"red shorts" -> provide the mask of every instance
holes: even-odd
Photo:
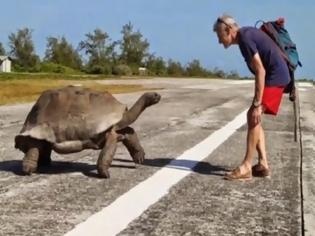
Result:
[[[263,94],[262,103],[264,109],[264,113],[266,114],[277,115],[280,105],[282,97],[283,91],[284,91],[284,87],[276,86],[278,87],[265,87],[264,90]]]

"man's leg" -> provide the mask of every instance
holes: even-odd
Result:
[[[263,166],[264,168],[269,169],[268,164],[266,152],[265,139],[264,131],[261,125],[260,135],[259,136],[259,140],[256,146],[256,149],[258,153],[258,164]]]
[[[256,148],[256,149],[258,153],[258,164],[254,165],[252,168],[252,174],[253,176],[262,177],[267,177],[271,175],[271,173],[268,164],[266,152],[265,143],[265,138],[263,128],[261,128],[259,141],[258,142]]]
[[[246,173],[250,171],[251,171],[252,165],[252,161],[256,150],[256,146],[257,146],[260,140],[261,132],[262,128],[260,123],[254,126],[249,123],[251,122],[248,122],[247,142],[246,152],[245,157],[240,167],[239,166],[241,174],[242,173]]]
[[[277,115],[281,101],[284,89],[284,88],[285,87],[281,86],[280,87],[276,86],[277,87],[266,87],[265,86],[262,100],[263,108],[263,114]],[[270,170],[268,164],[266,152],[265,141],[265,137],[264,132],[262,126],[261,128],[258,142],[256,146],[256,149],[258,153],[258,164],[253,166],[252,171],[253,171],[253,175],[257,176],[264,177],[270,176]]]
[[[250,108],[247,114],[247,121],[248,127],[247,136],[246,149],[246,153],[243,161],[241,165],[230,173],[226,175],[226,179],[244,179],[251,178],[252,162],[256,149],[256,147],[258,144],[260,136],[261,126],[261,122],[257,123],[259,124],[254,125],[251,116],[252,116],[253,108]]]

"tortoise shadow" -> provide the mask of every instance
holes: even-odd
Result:
[[[22,161],[18,160],[10,160],[8,161],[4,161],[0,162],[0,171],[3,172],[11,172],[17,175],[22,175],[22,171],[21,167],[22,165]]]
[[[85,175],[91,177],[100,178],[98,174],[94,171],[96,171],[96,165],[94,164],[90,164],[82,162],[74,161],[52,161],[50,166],[44,166],[38,167],[38,169],[35,173],[42,174],[46,174],[51,175],[58,174],[73,173],[80,172]],[[0,172],[11,172],[15,174],[16,175],[22,176],[26,175],[22,172],[22,160],[7,160],[9,161],[4,161],[0,162]],[[116,163],[112,164],[110,168],[130,168],[134,169],[135,168],[134,164],[133,166],[114,164]]]
[[[212,175],[223,176],[225,171],[230,171],[223,166],[212,165],[208,162],[201,161],[201,162],[190,160],[180,160],[169,158],[155,158],[153,159],[145,159],[142,165],[156,167],[162,167],[184,170],[206,175]],[[96,171],[96,165],[82,162],[74,161],[52,161],[50,166],[43,166],[38,168],[37,173],[42,174],[54,175],[55,174],[73,173],[80,172],[89,177],[100,178]],[[21,176],[25,175],[22,171],[22,160],[9,160],[0,162],[0,172],[11,172],[17,175]],[[113,162],[110,168],[118,168],[137,169],[132,160],[118,159],[114,159],[114,161],[118,161],[118,163]]]
[[[144,165],[158,167],[163,167],[177,169],[195,172],[196,173],[206,175],[211,175],[224,176],[226,171],[230,171],[230,169],[223,166],[213,165],[211,163],[202,161],[198,161],[182,159],[180,160],[169,158],[155,158],[153,159],[146,159],[143,164]]]

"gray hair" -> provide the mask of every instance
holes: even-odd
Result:
[[[231,28],[236,30],[239,29],[239,25],[238,24],[234,18],[228,15],[225,14],[221,16],[217,18],[217,19],[213,26],[213,31],[216,32],[221,28],[224,30],[228,28]]]

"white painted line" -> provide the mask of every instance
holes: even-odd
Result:
[[[237,116],[233,120],[223,127],[213,133],[201,142],[185,152],[180,156],[174,160],[167,166],[158,171],[153,175],[130,190],[118,198],[112,203],[99,212],[91,216],[84,222],[77,225],[73,230],[68,232],[65,236],[87,236],[85,235],[101,236],[105,235],[107,236],[116,235],[128,226],[128,224],[138,217],[149,207],[161,198],[168,193],[169,189],[183,178],[191,173],[191,169],[200,161],[207,157],[221,144],[226,140],[239,128],[246,123],[246,117],[247,109]],[[190,160],[182,162],[187,164],[186,168],[179,169],[175,168],[167,168],[172,167],[180,160]]]

